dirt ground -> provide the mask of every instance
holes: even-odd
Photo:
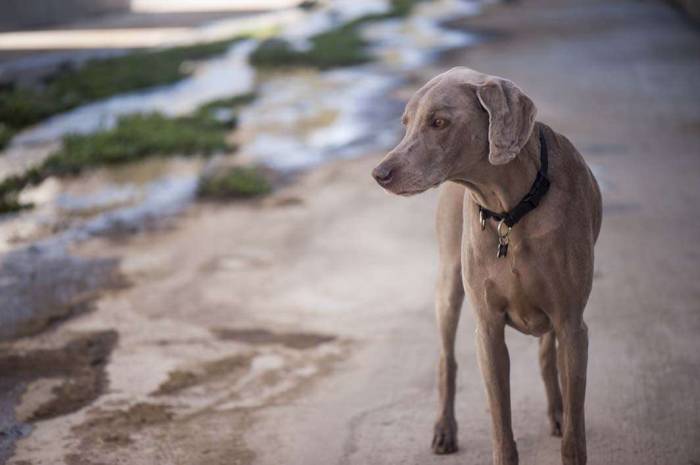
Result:
[[[457,408],[460,450],[455,456],[433,456],[429,449],[437,399],[435,381],[438,347],[432,305],[437,260],[433,225],[436,191],[409,200],[386,195],[368,176],[380,154],[357,160],[338,162],[313,170],[297,183],[258,203],[197,205],[162,228],[123,239],[99,239],[81,245],[73,252],[85,258],[116,259],[129,286],[107,290],[90,310],[39,336],[3,344],[0,368],[16,366],[28,389],[18,393],[17,419],[34,425],[14,427],[18,439],[10,465],[213,464],[425,464],[490,463],[489,419],[472,337],[475,323],[466,303],[460,327]],[[514,79],[539,106],[539,119],[568,136],[590,163],[604,190],[604,221],[596,252],[595,283],[585,315],[590,331],[587,419],[589,463],[611,465],[700,465],[700,252],[695,246],[699,230],[700,120],[700,35],[678,13],[658,1],[529,1],[489,8],[485,14],[453,25],[482,31],[495,39],[477,47],[453,52],[415,78],[417,83],[450,66],[463,65]],[[537,365],[537,340],[511,331],[509,337],[514,431],[522,465],[560,464],[559,441],[548,435],[544,392]],[[69,357],[78,347],[82,357]]]

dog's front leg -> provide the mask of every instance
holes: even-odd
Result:
[[[561,374],[564,402],[564,408],[562,450],[562,461],[564,465],[585,465],[587,460],[584,410],[586,382],[588,343],[588,333],[586,324],[580,320],[566,322],[557,329],[557,336],[560,354],[559,362]]]
[[[561,429],[563,408],[562,403],[562,398],[558,376],[557,361],[556,336],[553,330],[540,337],[539,346],[539,360],[542,378],[544,382],[546,393],[548,408],[547,413],[550,424],[550,432],[553,436],[562,437]]]
[[[438,383],[439,399],[438,414],[433,433],[432,448],[436,454],[449,454],[457,451],[457,423],[455,417],[454,407],[456,384],[457,365],[454,352],[456,333],[459,321],[461,308],[464,297],[464,290],[461,277],[461,264],[457,253],[457,260],[448,261],[443,258],[441,264],[440,276],[436,296],[436,313],[441,341],[441,347],[438,371]]]
[[[511,422],[509,375],[509,357],[506,345],[504,332],[505,324],[504,317],[494,318],[484,318],[479,314],[477,323],[476,338],[478,357],[485,385],[492,418],[492,429],[493,461],[494,465],[517,465],[518,460],[517,450],[512,431]]]
[[[461,250],[462,246],[464,187],[448,182],[440,191],[440,198],[437,211],[436,226],[439,249],[440,265],[435,300],[435,307],[441,342],[440,356],[438,370],[438,380],[439,402],[437,419],[435,423],[432,442],[432,449],[437,454],[445,454],[457,452],[457,424],[454,411],[457,365],[454,351],[456,333],[465,294],[462,278]]]

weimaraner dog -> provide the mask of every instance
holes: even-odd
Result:
[[[455,68],[430,80],[409,100],[402,119],[406,129],[404,138],[371,173],[381,186],[392,193],[409,196],[442,184],[437,212],[440,267],[435,307],[442,341],[439,365],[439,406],[432,446],[435,453],[444,454],[457,451],[457,427],[454,410],[456,368],[454,344],[465,288],[475,312],[477,353],[492,416],[493,463],[497,465],[517,465],[518,455],[511,427],[509,357],[504,337],[505,325],[539,338],[539,360],[548,402],[548,416],[552,435],[563,436],[561,454],[564,465],[586,464],[584,405],[586,382],[588,338],[583,312],[592,286],[595,243],[601,227],[601,196],[597,182],[580,154],[566,138],[536,120],[535,104],[511,81],[463,68]]]

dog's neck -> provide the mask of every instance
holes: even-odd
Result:
[[[463,180],[463,184],[468,188],[474,202],[491,211],[500,213],[512,210],[529,191],[536,176],[540,165],[539,125],[536,125],[527,143],[518,155],[511,161],[503,165],[495,166],[487,162],[485,167],[476,176]]]

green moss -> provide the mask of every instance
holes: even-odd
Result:
[[[304,0],[297,5],[300,9],[309,11],[315,9],[319,6],[319,2],[316,0]]]
[[[45,85],[39,88],[24,88],[10,85],[0,88],[0,124],[14,132],[55,114],[69,110],[83,104],[121,93],[172,83],[182,79],[188,75],[187,62],[205,59],[223,53],[241,37],[223,41],[164,49],[137,52],[122,56],[105,59],[90,60],[80,67],[73,69],[64,67],[46,79]],[[3,146],[0,134],[0,150]]]
[[[191,117],[169,118],[160,114],[155,113],[142,115],[132,115],[121,118],[114,129],[87,135],[71,135],[64,138],[63,147],[48,158],[42,166],[42,171],[47,175],[58,175],[77,174],[84,169],[91,167],[126,163],[154,155],[189,154],[209,154],[213,152],[226,150],[228,147],[225,141],[227,127],[212,119],[195,116]]]
[[[286,40],[272,39],[261,43],[257,49],[250,56],[251,65],[261,68],[270,68],[308,66],[324,69],[361,64],[370,60],[370,55],[365,51],[366,44],[355,27],[341,27],[312,37],[311,42],[312,46],[309,50],[301,51],[295,50]]]
[[[31,208],[32,204],[24,204],[20,203],[18,197],[21,191],[26,187],[39,184],[44,178],[42,174],[38,168],[33,168],[20,175],[15,175],[5,178],[0,184],[0,213],[6,213],[19,211],[25,209]]]
[[[422,1],[427,1],[425,0],[392,0],[392,9],[390,13],[392,17],[404,17],[409,15],[416,4]]]
[[[365,49],[367,42],[360,36],[359,29],[355,27],[342,27],[319,34],[315,36],[311,39],[312,47],[309,53],[310,60],[322,69],[359,64],[369,61],[371,57]]]
[[[217,117],[216,110],[228,109],[232,110],[251,101],[256,97],[252,94],[245,94],[203,104],[193,115],[171,118],[158,113],[129,115],[121,118],[113,129],[85,135],[71,135],[64,137],[62,148],[52,154],[40,165],[27,171],[23,174],[9,177],[0,182],[0,213],[16,211],[30,206],[22,205],[18,200],[19,193],[26,187],[37,185],[50,176],[76,175],[87,168],[127,163],[151,156],[164,156],[200,154],[204,155],[232,149],[226,142],[226,136],[236,120],[235,112],[227,119],[223,120]]]
[[[0,150],[7,145],[14,135],[16,133],[13,130],[1,123],[0,124]]]
[[[258,168],[237,166],[224,169],[212,175],[201,177],[198,192],[201,197],[208,198],[222,199],[231,198],[248,198],[268,194],[271,190],[271,184],[265,175]]]
[[[64,97],[66,104],[80,104],[124,92],[175,82],[188,75],[183,64],[189,61],[201,60],[224,53],[237,39],[195,45],[140,52],[114,58],[89,61],[79,69],[60,72],[51,79],[48,87],[51,93]]]
[[[257,94],[251,92],[251,93],[240,94],[235,96],[216,100],[206,103],[199,108],[200,111],[205,111],[223,108],[235,108],[249,104],[257,98]]]
[[[246,93],[227,98],[220,99],[209,102],[199,107],[194,116],[200,118],[206,118],[214,120],[229,127],[229,129],[234,129],[237,123],[237,109],[242,106],[250,103],[258,96],[254,93]]]
[[[357,65],[370,61],[371,57],[366,48],[368,44],[361,36],[359,26],[374,21],[407,16],[415,4],[423,0],[392,0],[390,10],[384,13],[365,15],[310,38],[311,48],[307,50],[297,50],[287,41],[280,39],[270,39],[261,43],[253,52],[250,57],[250,63],[259,68],[273,68],[306,66],[321,69]]]

